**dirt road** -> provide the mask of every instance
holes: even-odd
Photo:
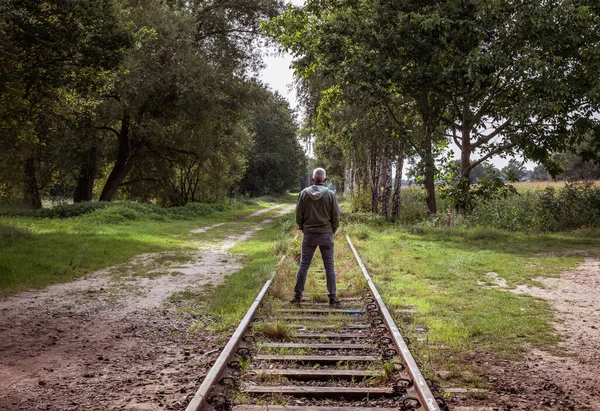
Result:
[[[174,313],[177,307],[167,299],[174,293],[188,289],[198,289],[207,284],[217,285],[226,275],[241,269],[240,261],[226,252],[238,242],[245,240],[277,217],[290,211],[294,206],[284,206],[273,216],[255,224],[248,230],[231,234],[219,242],[199,243],[197,252],[191,260],[174,268],[167,253],[142,255],[125,264],[92,273],[76,281],[52,286],[40,291],[23,293],[0,303],[0,410],[180,410],[199,385],[219,352],[223,337],[205,330],[189,338],[187,331],[193,320]],[[218,225],[198,229],[199,233],[218,229]]]
[[[553,325],[557,333],[561,335],[560,353],[554,354],[536,349],[531,349],[523,358],[511,361],[492,358],[482,353],[473,353],[472,360],[480,375],[484,376],[490,383],[490,389],[485,399],[477,401],[463,394],[455,395],[451,403],[457,405],[477,405],[486,410],[517,411],[600,411],[600,296],[598,292],[600,285],[600,260],[590,257],[583,250],[584,262],[577,267],[564,272],[558,278],[538,278],[545,288],[520,286],[515,289],[506,289],[506,284],[493,273],[489,273],[499,289],[520,294],[529,294],[547,301],[555,311],[556,321]]]

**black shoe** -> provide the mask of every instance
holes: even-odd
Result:
[[[302,295],[296,295],[288,302],[298,304],[302,302],[303,300]]]
[[[341,301],[337,296],[333,296],[329,297],[329,304],[332,305],[338,305],[342,302]]]

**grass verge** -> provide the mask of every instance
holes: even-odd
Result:
[[[484,386],[473,370],[473,356],[484,354],[499,358],[517,358],[532,347],[557,353],[560,337],[555,333],[551,323],[554,319],[551,307],[543,300],[528,295],[512,292],[518,284],[542,286],[538,278],[558,276],[562,271],[576,266],[583,261],[583,254],[600,257],[600,236],[598,232],[588,230],[565,233],[534,235],[483,228],[417,229],[366,219],[347,224],[344,229],[351,237],[390,310],[396,313],[401,331],[412,340],[411,350],[429,372],[440,370],[449,371],[454,382],[461,385]],[[500,288],[496,283],[498,278],[507,284]],[[412,311],[412,316],[404,316],[407,309]]]

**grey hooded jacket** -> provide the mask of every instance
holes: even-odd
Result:
[[[335,194],[327,187],[321,183],[310,185],[300,192],[296,208],[296,221],[300,229],[305,233],[335,233],[339,227],[340,209]]]

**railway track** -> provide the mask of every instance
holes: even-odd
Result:
[[[268,280],[189,404],[185,411],[229,410],[240,411],[365,411],[376,410],[391,411],[408,410],[443,411],[448,409],[442,397],[434,395],[428,383],[424,378],[350,239],[346,237],[362,273],[363,284],[345,297],[341,289],[342,305],[332,308],[317,295],[307,295],[306,301],[297,306],[268,294],[274,279]]]

